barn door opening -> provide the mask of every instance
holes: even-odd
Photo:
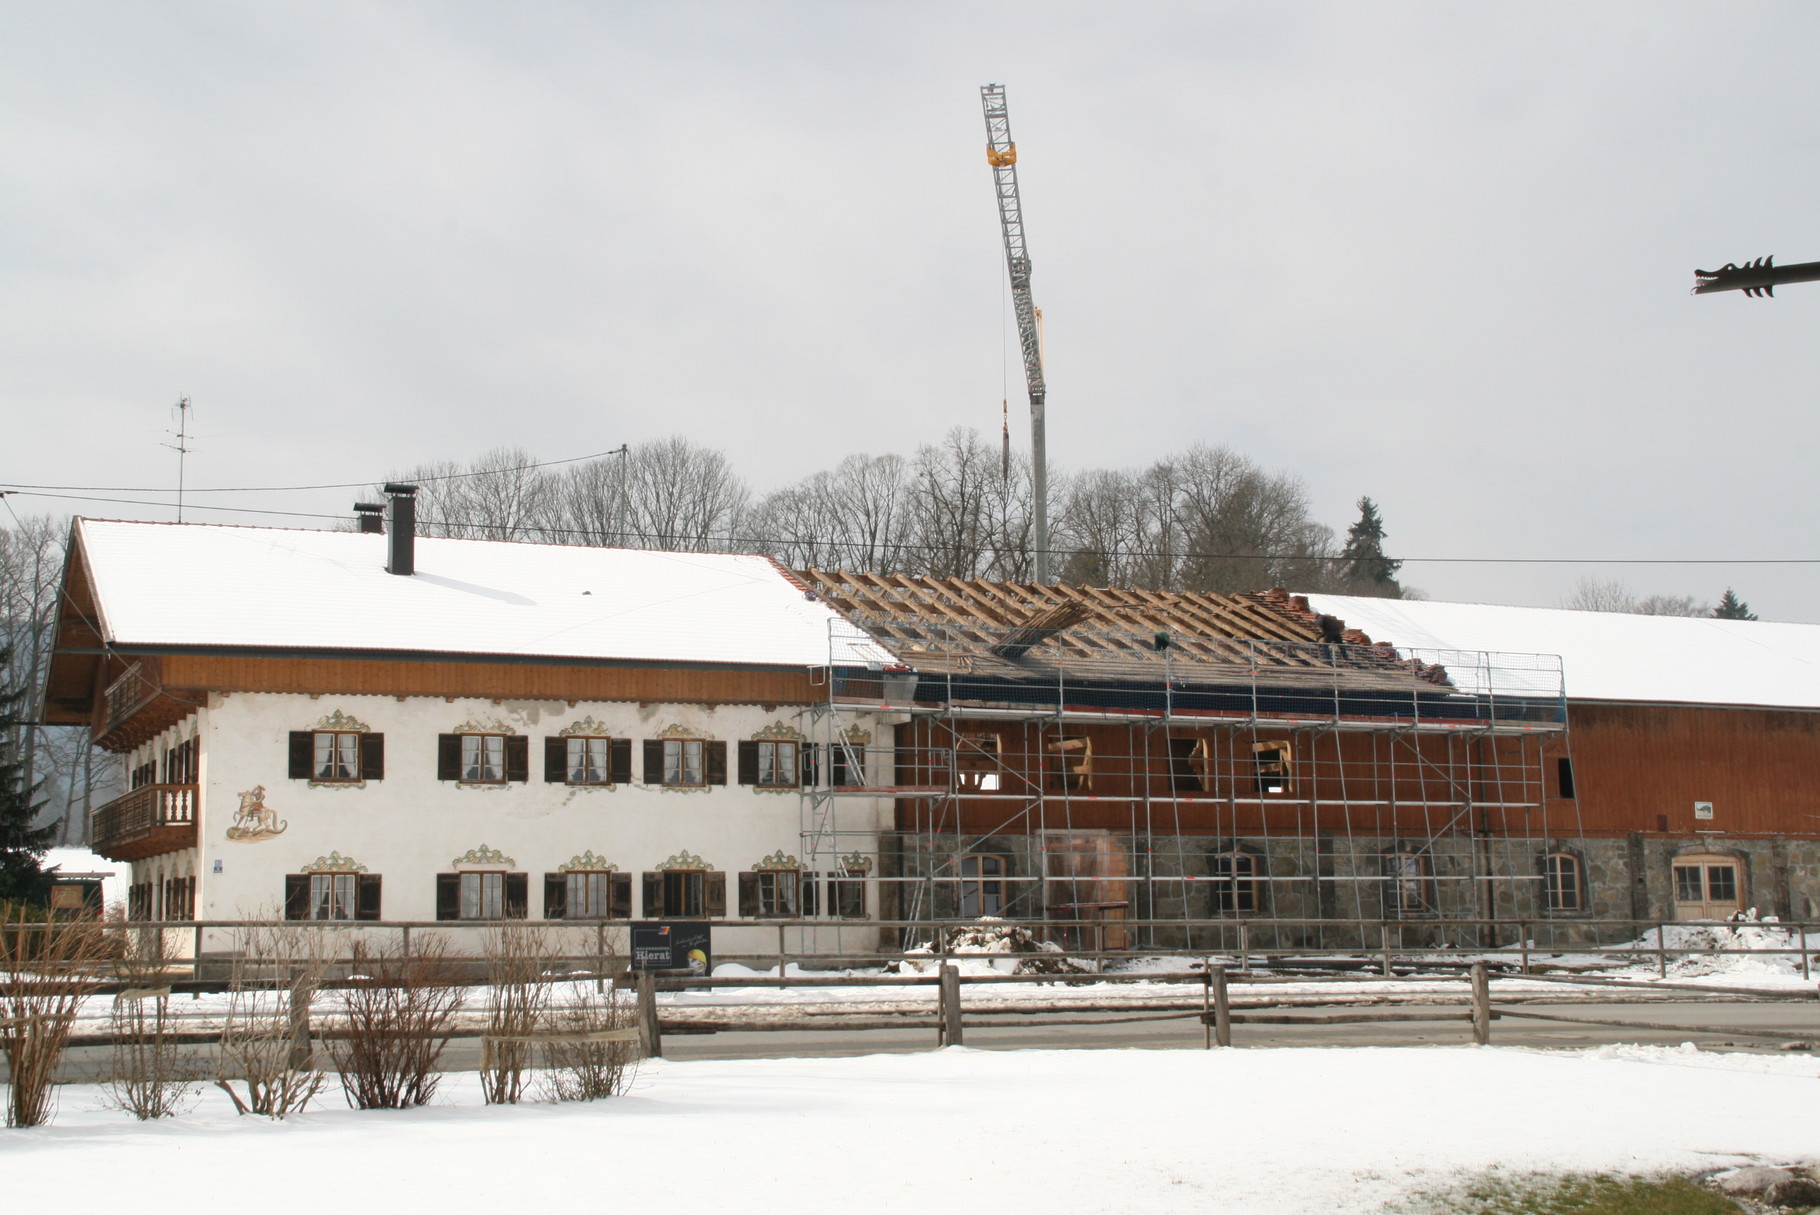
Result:
[[[1676,919],[1686,921],[1726,919],[1742,909],[1744,896],[1740,863],[1737,859],[1715,855],[1690,855],[1675,858],[1673,867]]]
[[[1047,936],[1064,949],[1108,951],[1130,948],[1129,930],[1120,926],[1130,913],[1129,858],[1120,841],[1107,831],[1100,831],[1047,833],[1043,836],[1045,917],[1054,922]]]

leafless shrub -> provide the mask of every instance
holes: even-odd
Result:
[[[10,1079],[6,1116],[8,1127],[42,1126],[53,1111],[52,1079],[66,1048],[80,1007],[105,979],[108,957],[117,951],[103,922],[89,918],[57,922],[38,921],[24,908],[0,907],[0,1051],[5,1055]]]
[[[176,952],[165,929],[153,925],[122,927],[118,935],[125,941],[123,956],[115,962],[114,971],[122,989],[115,997],[110,1014],[110,1029],[114,1041],[108,1087],[108,1102],[144,1121],[185,1113],[199,1091],[197,1059],[175,1041],[176,1019],[170,1007],[170,965]]]
[[[604,1041],[588,1037],[610,1031],[630,1029],[636,1025],[636,1005],[612,988],[597,994],[591,984],[575,984],[575,1002],[552,1013],[548,1023],[552,1039],[546,1045],[543,1059],[547,1070],[541,1078],[541,1094],[551,1101],[591,1101],[624,1093],[635,1077],[641,1048],[637,1039]]]
[[[349,1104],[360,1109],[408,1108],[428,1103],[441,1080],[436,1069],[466,995],[459,970],[450,957],[446,940],[421,940],[410,953],[395,944],[372,948],[357,940],[351,951],[353,974],[328,1048]]]
[[[524,1039],[537,1033],[550,1001],[551,986],[548,974],[553,955],[552,941],[546,929],[526,924],[509,924],[489,933],[485,945],[487,974],[491,997],[485,1031],[489,1038],[481,1072],[483,1094],[488,1103],[517,1103],[524,1091],[524,1073],[530,1065],[536,1045]]]
[[[236,959],[231,980],[227,1018],[223,1025],[215,1084],[227,1093],[239,1112],[281,1118],[303,1109],[321,1091],[326,1078],[313,1049],[310,1026],[312,1002],[334,958],[339,934],[293,925],[269,922],[237,930]],[[245,1093],[233,1085],[237,1078]]]

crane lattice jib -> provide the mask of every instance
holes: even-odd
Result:
[[[1006,257],[1030,399],[1034,408],[1042,404],[1046,395],[1035,309],[1030,288],[1031,265],[1026,247],[1016,167],[1016,149],[1010,135],[1006,99],[1002,85],[983,85],[981,92],[988,143],[988,162],[993,168]]]

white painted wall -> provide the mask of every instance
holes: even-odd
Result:
[[[204,919],[266,918],[280,915],[285,876],[334,851],[382,876],[382,916],[388,920],[434,920],[435,876],[455,869],[455,858],[484,845],[513,859],[512,870],[529,873],[531,914],[542,914],[542,877],[588,849],[633,875],[634,917],[644,917],[638,876],[686,848],[728,875],[729,917],[737,915],[737,874],[774,852],[801,855],[802,801],[796,791],[764,792],[737,783],[737,743],[778,722],[809,732],[790,705],[767,713],[760,705],[686,705],[252,693],[211,693],[207,708],[126,758],[130,768],[196,730],[201,736],[199,850],[150,859],[134,866],[134,881],[197,873],[197,915]],[[315,785],[288,777],[288,733],[313,728],[336,711],[385,736],[385,778],[358,786]],[[530,781],[502,786],[466,786],[437,779],[437,737],[472,721],[529,736]],[[543,740],[583,717],[593,717],[612,735],[633,740],[633,784],[613,788],[568,786],[543,780]],[[675,724],[728,744],[728,784],[698,792],[643,785],[642,741]],[[257,787],[285,825],[282,835],[252,841],[227,839],[241,792]],[[890,825],[890,799],[844,798],[837,800],[842,830],[874,833]],[[768,952],[777,947],[774,928],[754,927],[716,932],[717,953]],[[826,946],[849,949],[866,948],[848,922],[831,921]],[[860,717],[876,739],[868,762],[888,764],[891,729]],[[842,838],[842,849],[876,854],[874,834]],[[876,915],[877,890],[867,900]]]

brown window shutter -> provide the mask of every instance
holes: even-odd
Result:
[[[742,740],[737,743],[737,782],[742,785],[757,785],[758,779],[759,757],[758,753],[759,743],[754,740]]]
[[[610,782],[619,785],[630,784],[632,780],[631,747],[631,739],[614,738],[610,740]]]
[[[664,884],[662,872],[645,871],[642,875],[642,904],[644,917],[652,919],[662,918],[664,914],[663,898]]]
[[[727,781],[727,750],[725,741],[708,741],[703,743],[705,774],[706,783],[710,785],[725,785]]]
[[[380,780],[384,778],[384,734],[369,732],[360,734],[359,744],[360,762],[360,779],[365,780]]]
[[[460,910],[460,875],[456,873],[443,873],[436,876],[436,920],[455,920],[459,918]]]
[[[290,731],[289,736],[289,779],[311,779],[314,748],[312,731]]]
[[[309,918],[308,898],[309,894],[309,879],[307,875],[291,874],[284,877],[284,915],[287,920],[301,920]],[[134,887],[134,895],[138,895],[138,887]],[[134,900],[136,904],[140,901],[136,896]]]
[[[528,919],[528,873],[507,873],[504,878],[505,919]]]
[[[811,743],[804,743],[799,747],[800,777],[800,785],[813,788],[818,782],[819,758],[819,744]]]
[[[663,742],[659,740],[644,740],[643,748],[644,783],[650,785],[662,784],[663,779]]]
[[[566,904],[567,876],[562,873],[545,873],[544,878],[544,893],[543,918],[547,920],[558,920],[566,918]]]
[[[359,874],[356,878],[356,919],[376,921],[381,919],[381,876],[374,874]]]
[[[631,893],[632,883],[631,874],[616,872],[609,874],[609,912],[613,919],[630,919],[632,914],[632,900]]]
[[[849,785],[846,751],[842,743],[836,742],[829,745],[830,765],[830,787],[836,787]]]
[[[737,881],[738,897],[738,911],[741,918],[755,918],[760,914],[759,893],[759,875],[755,872],[739,872]]]
[[[704,915],[711,917],[725,917],[727,910],[727,885],[725,871],[712,871],[703,874],[703,889]]]
[[[558,736],[547,736],[544,741],[544,779],[546,783],[565,783],[567,779],[567,738]]]
[[[507,735],[504,740],[505,777],[508,782],[529,782],[529,738],[523,735]]]
[[[813,871],[806,870],[801,873],[801,913],[805,918],[819,915],[821,875]]]
[[[437,779],[445,781],[458,781],[460,777],[461,753],[461,736],[457,734],[439,734],[438,739],[438,754]]]

